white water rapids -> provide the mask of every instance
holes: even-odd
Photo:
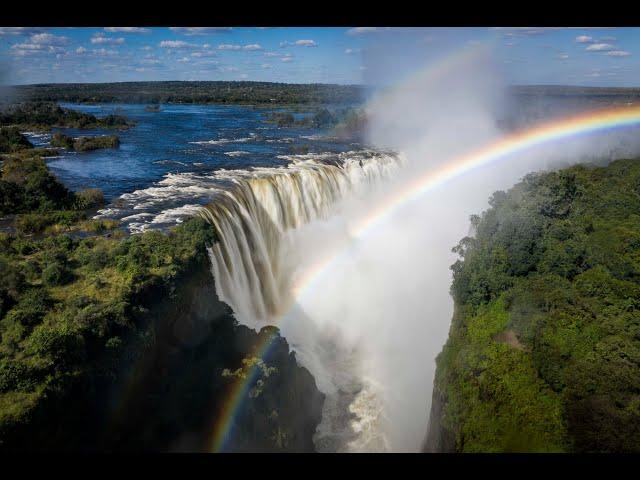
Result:
[[[343,344],[340,330],[330,331],[315,324],[295,303],[292,286],[300,265],[297,259],[315,255],[311,244],[298,234],[299,229],[312,222],[322,222],[338,215],[341,202],[351,197],[364,197],[396,172],[403,163],[401,157],[392,154],[368,151],[305,159],[297,158],[286,168],[237,171],[228,177],[232,184],[200,212],[215,228],[219,241],[209,249],[218,297],[232,307],[239,322],[257,329],[268,324],[278,325],[296,353],[299,360],[315,377],[319,388],[326,396],[322,420],[314,439],[317,450],[337,452],[389,451],[389,446],[383,432],[384,410],[378,387],[364,376],[359,366],[361,360],[357,346]],[[282,324],[281,318],[286,315],[290,319]]]

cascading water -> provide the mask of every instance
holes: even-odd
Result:
[[[234,186],[220,191],[218,198],[204,208],[201,213],[215,228],[219,241],[209,249],[218,296],[233,307],[240,322],[255,327],[259,327],[272,322],[290,306],[291,270],[286,260],[289,239],[285,233],[315,220],[328,218],[336,204],[348,196],[364,193],[391,176],[401,163],[400,158],[390,154],[367,152],[351,152],[334,157],[294,161],[288,168],[272,169],[258,169],[237,174],[230,179]]]
[[[277,323],[284,314],[295,317],[292,325],[279,325],[301,361],[315,375],[319,387],[326,395],[323,418],[314,439],[318,451],[383,451],[389,449],[378,425],[383,419],[383,410],[375,388],[359,375],[358,350],[341,344],[339,332],[330,334],[315,327],[302,312],[291,314],[294,300],[292,290],[297,264],[291,257],[301,246],[294,244],[298,239],[290,234],[311,222],[330,218],[338,213],[339,204],[347,198],[365,195],[393,176],[403,163],[403,159],[395,154],[370,151],[301,159],[297,156],[287,168],[257,169],[235,173],[229,176],[230,186],[220,191],[215,199],[200,212],[214,226],[219,240],[209,250],[218,297],[232,307],[239,322],[254,328]]]

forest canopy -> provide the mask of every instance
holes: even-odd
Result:
[[[451,290],[456,307],[448,341],[437,360],[436,388],[445,398],[442,424],[452,434],[458,451],[533,451],[640,452],[640,164],[639,160],[618,160],[605,167],[577,166],[555,172],[530,174],[508,192],[497,191],[490,200],[490,208],[481,215],[470,218],[476,234],[462,239],[454,250],[461,257],[452,267],[454,278]]]
[[[158,81],[148,82],[91,83],[87,84],[44,84],[19,86],[13,87],[16,96],[22,100],[39,101],[59,101],[77,103],[146,103],[150,104],[171,103],[261,104],[345,104],[358,103],[364,100],[365,88],[355,85],[313,84],[292,84],[261,82],[223,81]]]

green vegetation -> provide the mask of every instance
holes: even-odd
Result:
[[[31,212],[35,211],[41,212],[71,208],[75,200],[74,195],[65,188],[49,171],[42,157],[44,151],[33,149],[4,156],[0,178],[0,215]]]
[[[51,146],[55,148],[62,148],[70,150],[74,150],[74,141],[73,137],[58,132],[53,134],[50,143]]]
[[[266,122],[271,123],[275,123],[279,127],[283,128],[292,127],[296,125],[296,120],[292,113],[288,112],[270,112],[265,114]]]
[[[26,137],[22,135],[17,127],[0,127],[0,153],[10,153],[29,148],[33,148],[33,146]]]
[[[284,104],[288,105],[303,104],[341,104],[358,103],[363,100],[364,89],[360,86],[350,85],[310,84],[291,84],[259,82],[209,81],[162,81],[152,82],[91,83],[87,84],[48,84],[17,86],[13,90],[19,97],[33,101],[61,101],[75,103],[147,103],[152,104],[175,103],[200,103],[257,105],[264,104]]]
[[[313,450],[312,436],[320,420],[323,398],[309,372],[297,365],[294,355],[274,327],[257,332],[238,325],[228,307],[216,298],[206,249],[215,239],[212,227],[203,220],[195,217],[166,233],[155,231],[128,237],[113,220],[88,220],[86,211],[105,202],[101,190],[92,189],[71,193],[50,173],[42,157],[51,150],[27,148],[4,156],[0,178],[0,214],[10,216],[11,226],[0,231],[0,446],[0,451],[50,450],[182,450],[197,451],[210,449],[211,430],[238,377],[256,367],[263,373],[250,381],[249,392],[237,416],[228,448],[235,450],[264,451]],[[268,356],[256,362],[255,354],[267,340],[273,345]]]
[[[105,202],[104,194],[103,194],[102,190],[95,188],[89,188],[76,193],[76,206],[81,209],[90,209],[102,206]]]
[[[1,235],[3,271],[9,272],[0,286],[1,309],[0,315],[0,438],[6,444],[26,448],[26,433],[37,427],[45,432],[55,429],[59,422],[40,418],[41,411],[49,411],[50,415],[61,414],[54,403],[64,399],[75,404],[83,402],[100,402],[87,391],[78,398],[66,398],[80,384],[84,390],[101,388],[99,384],[118,376],[118,356],[129,348],[127,355],[142,355],[151,333],[141,321],[152,294],[169,294],[172,281],[200,257],[205,256],[204,243],[211,240],[211,229],[201,223],[194,222],[183,225],[171,235],[156,234],[119,239],[121,235],[75,239],[66,234],[51,234],[39,241],[20,235]],[[74,430],[71,426],[65,434],[70,436],[69,441],[78,442]],[[56,445],[43,438],[37,448]]]
[[[367,120],[365,112],[361,109],[357,108],[342,108],[331,110],[325,107],[313,110],[310,114],[298,119],[289,111],[282,111],[270,112],[265,114],[265,121],[277,124],[278,127],[285,128],[295,127],[327,129],[333,129],[337,135],[346,137],[362,135],[365,129]]]
[[[119,137],[116,135],[104,136],[96,136],[92,137],[82,136],[75,139],[67,135],[60,133],[56,133],[52,136],[51,145],[53,147],[63,148],[79,152],[83,152],[106,148],[118,148],[120,144]]]
[[[126,129],[134,125],[122,115],[108,115],[102,118],[98,118],[93,115],[58,106],[55,102],[31,101],[21,103],[5,104],[0,107],[0,126],[12,126],[17,127],[21,130],[49,130],[53,127],[85,129],[108,128]]]
[[[118,230],[109,235],[76,239],[63,232],[37,240],[21,235],[0,235],[2,275],[0,289],[0,449],[82,449],[163,450],[173,448],[206,449],[215,412],[220,412],[234,380],[223,373],[245,367],[266,335],[275,336],[275,352],[259,367],[267,369],[268,377],[260,376],[250,389],[242,414],[238,419],[231,448],[253,450],[312,450],[311,439],[321,412],[322,399],[310,374],[297,365],[285,341],[274,331],[255,332],[237,325],[228,308],[215,299],[205,247],[214,240],[211,227],[203,220],[193,218],[167,234],[152,232],[125,238]],[[173,443],[189,432],[198,442],[177,448]],[[277,432],[286,432],[286,442],[272,440]],[[107,224],[95,229],[102,232],[115,226]]]
[[[455,451],[533,451],[640,452],[640,160],[619,160],[606,167],[577,166],[556,172],[530,175],[506,193],[497,191],[490,200],[491,209],[471,219],[476,235],[462,239],[454,250],[462,257],[452,267],[454,278],[451,290],[456,306],[448,341],[438,358],[434,397],[443,397],[440,427],[455,440]]]

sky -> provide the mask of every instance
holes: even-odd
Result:
[[[0,27],[0,84],[11,84],[169,80],[243,80],[298,83],[389,84],[406,75],[419,64],[423,64],[467,46],[486,44],[494,54],[496,67],[501,69],[506,82],[513,84],[552,84],[594,86],[640,86],[640,28],[620,28],[476,27],[470,28],[326,27],[166,27],[44,28],[24,27]]]

